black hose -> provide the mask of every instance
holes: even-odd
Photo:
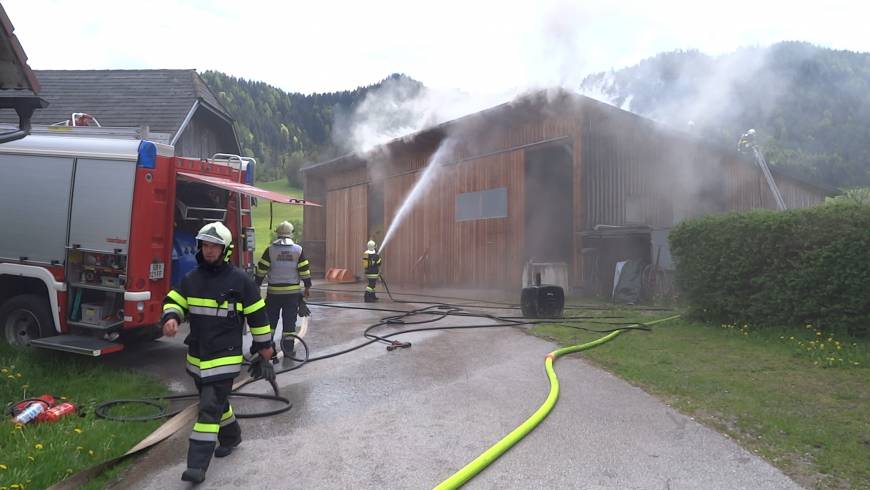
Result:
[[[410,347],[411,343],[388,340],[399,335],[424,331],[514,327],[553,324],[595,333],[608,333],[620,330],[652,330],[640,324],[608,329],[592,329],[569,323],[578,322],[611,325],[625,325],[625,322],[599,321],[625,319],[621,316],[578,316],[530,319],[522,317],[497,315],[464,311],[462,307],[505,309],[519,309],[517,305],[487,301],[483,302],[501,306],[469,304],[399,300],[394,297],[385,280],[380,277],[389,298],[395,303],[429,305],[420,308],[405,310],[308,302],[309,305],[345,309],[356,309],[394,313],[367,327],[362,335],[368,340],[355,346],[328,354],[312,357],[307,343],[300,337],[294,334],[287,334],[299,340],[304,349],[303,359],[285,357],[296,364],[276,371],[276,375],[299,369],[306,364],[343,355],[377,342],[386,343],[389,350],[399,347]],[[123,421],[145,421],[174,416],[183,409],[171,411],[157,401],[198,398],[197,392],[184,394],[147,398],[136,400],[111,400],[95,406],[95,413],[102,418]],[[457,316],[488,319],[496,323],[482,325],[478,324],[410,328],[380,335],[371,332],[379,327],[401,325],[407,326],[428,324],[444,319],[449,316]],[[288,399],[278,395],[277,388],[274,395],[239,393],[238,390],[263,378],[251,378],[240,384],[230,395],[279,401],[286,405],[275,410],[243,414],[236,413],[237,418],[253,418],[270,416],[288,411],[292,406]],[[108,411],[113,407],[127,404],[142,404],[157,408],[158,412],[153,415],[123,417],[110,415]],[[588,305],[580,305],[573,308],[606,309],[607,308]],[[427,315],[431,318],[409,320],[416,315]],[[433,298],[454,299],[468,299],[450,297],[428,296]],[[398,293],[403,295],[420,296],[426,295]],[[332,291],[347,292],[342,290]]]

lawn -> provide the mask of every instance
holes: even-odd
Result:
[[[291,221],[296,229],[293,238],[301,240],[302,234],[302,206],[297,205],[277,204],[272,204],[273,212],[272,225],[270,230],[270,202],[259,199],[258,206],[253,209],[253,225],[255,229],[256,247],[253,260],[256,262],[267,244],[273,239],[274,226],[285,220]],[[289,185],[285,179],[269,182],[257,182],[255,186],[268,190],[285,194],[292,197],[302,198],[302,191]]]
[[[0,488],[17,489],[45,488],[69,475],[124,453],[161,424],[161,420],[146,422],[115,422],[97,418],[94,413],[94,405],[112,399],[138,398],[166,393],[166,388],[156,379],[105,365],[102,359],[45,351],[16,351],[0,341],[0,399],[4,407],[9,403],[47,393],[77,406],[77,413],[65,417],[54,423],[29,424],[24,426],[7,423],[0,426]]]
[[[654,326],[652,332],[632,331],[581,355],[662,399],[683,413],[729,436],[775,465],[806,488],[870,488],[870,338],[861,341],[833,337],[811,326],[799,330],[757,329],[735,325],[710,326],[680,319]],[[563,345],[582,343],[604,336],[546,324],[534,329],[534,333]],[[634,321],[646,321],[667,316],[670,312],[645,312],[637,310],[619,310]],[[590,329],[603,326],[590,324]]]

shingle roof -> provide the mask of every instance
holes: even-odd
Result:
[[[195,70],[191,69],[176,70],[34,70],[42,88],[40,95],[50,103],[48,108],[37,111],[33,117],[33,124],[48,125],[68,119],[73,112],[85,112],[95,117],[103,127],[136,127],[147,125],[152,132],[176,133],[197,98],[218,114],[231,121],[226,111]],[[15,114],[0,114],[0,122],[15,122]]]

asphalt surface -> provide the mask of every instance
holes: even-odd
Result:
[[[411,348],[388,352],[383,344],[369,345],[348,354],[311,363],[278,377],[281,393],[295,404],[291,412],[267,418],[241,420],[244,443],[228,458],[213,460],[202,488],[296,488],[313,489],[358,488],[430,489],[457,471],[527,419],[545,401],[549,388],[543,357],[557,346],[514,327],[413,333],[399,337],[414,344]],[[792,489],[801,488],[778,470],[724,436],[693,421],[643,391],[584,361],[579,354],[559,358],[555,365],[562,392],[556,406],[542,424],[465,486],[470,489],[578,488],[583,489]],[[316,356],[334,352],[363,343],[362,330],[389,313],[313,306],[309,332],[305,338]],[[114,488],[160,489],[189,488],[179,477],[185,468],[188,430],[181,431],[152,449],[131,468]],[[119,357],[117,363],[160,375],[177,391],[193,390],[193,384],[184,373],[184,348],[181,334]],[[237,413],[271,408],[262,402],[233,401]],[[268,385],[259,381],[244,391],[270,393]],[[451,318],[438,325],[473,323],[468,318]],[[409,309],[413,306],[382,302],[375,307]],[[397,329],[386,327],[378,331],[386,333]],[[362,303],[344,303],[361,308]]]

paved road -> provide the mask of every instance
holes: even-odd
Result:
[[[417,333],[402,337],[413,342],[413,348],[388,352],[378,343],[346,355],[312,363],[278,378],[282,392],[295,403],[291,412],[270,418],[241,420],[245,442],[227,459],[214,460],[202,488],[292,488],[315,489],[354,488],[428,489],[444,480],[524,421],[545,400],[549,387],[542,359],[556,346],[513,327]],[[725,437],[676,412],[652,396],[573,355],[556,362],[562,393],[554,410],[540,426],[467,485],[468,489],[511,488],[653,489],[800,489],[779,471]],[[129,471],[117,488],[157,489],[188,488],[179,478],[185,467],[187,430],[153,448]],[[306,338],[317,356],[360,344],[362,330],[385,314],[377,312],[314,307],[310,332]],[[158,373],[178,388],[192,389],[192,383],[183,376],[183,347],[177,339],[160,341],[119,361]],[[233,404],[239,412],[258,408],[243,400]],[[267,392],[259,382],[248,391]],[[454,319],[450,323],[469,323],[468,319]],[[397,307],[381,302],[378,307]]]

